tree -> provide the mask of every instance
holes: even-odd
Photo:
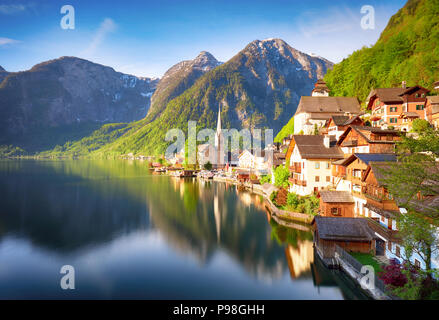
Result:
[[[412,131],[418,133],[422,133],[427,131],[430,127],[430,123],[427,121],[423,119],[415,119],[412,124]]]
[[[212,170],[212,165],[209,160],[208,162],[204,164],[204,169],[209,171]]]
[[[389,193],[393,196],[399,207],[407,209],[407,213],[400,215],[397,219],[398,228],[405,254],[405,258],[408,263],[415,252],[425,262],[427,278],[431,279],[433,272],[431,262],[434,255],[438,250],[438,243],[436,237],[436,227],[439,222],[439,207],[428,204],[428,200],[439,196],[439,165],[436,160],[439,156],[439,132],[429,127],[423,131],[419,131],[418,137],[403,136],[401,142],[397,144],[398,152],[398,162],[392,165],[384,164],[378,167]]]
[[[286,188],[289,186],[288,179],[290,174],[288,169],[284,166],[278,166],[275,170],[274,174],[275,178],[275,185],[279,187],[283,187]]]

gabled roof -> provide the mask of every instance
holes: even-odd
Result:
[[[348,116],[338,115],[334,115],[330,117],[332,121],[336,126],[342,126],[351,118]]]
[[[354,153],[348,157],[333,164],[338,164],[340,165],[347,166],[351,163],[357,159],[358,159],[367,165],[371,162],[395,162],[397,159],[397,155],[393,153],[378,153],[374,154],[368,153]]]
[[[370,104],[372,99],[376,97],[381,101],[385,103],[403,103],[404,101],[402,97],[406,94],[410,94],[410,93],[421,89],[425,90],[429,93],[429,90],[417,85],[416,86],[404,88],[403,87],[385,88],[377,88],[372,90],[369,94],[367,99],[368,103],[368,108],[372,107]]]
[[[344,155],[340,147],[336,146],[336,140],[334,136],[329,136],[330,140],[330,147],[326,148],[324,145],[324,135],[294,135],[293,138],[294,142],[297,147],[302,158],[307,159],[322,159],[320,158],[329,159],[340,159],[344,157]]]
[[[337,126],[346,126],[351,125],[354,121],[358,120],[362,121],[360,117],[358,116],[353,116],[353,117],[342,115],[332,115],[330,119],[331,119],[333,123]]]
[[[399,136],[400,132],[396,130],[388,130],[390,129],[385,130],[377,127],[361,126],[349,126],[345,131],[340,137],[337,143],[337,145],[341,145],[344,140],[347,136],[351,130],[355,130],[357,132],[363,137],[365,138],[368,143],[378,143],[391,144],[395,143],[395,141],[377,140],[372,140],[371,137],[371,133],[378,134],[388,135],[390,134],[395,136]]]
[[[360,114],[360,105],[358,99],[355,97],[338,97],[308,96],[302,96],[297,109],[296,114],[303,113],[303,112],[310,113],[322,113],[320,112],[339,114],[343,114],[346,112],[353,114]]]
[[[423,90],[427,92],[431,92],[429,90],[421,86],[417,85],[416,86],[410,87],[408,87],[408,88],[404,90],[404,92],[399,95],[402,96],[406,94],[411,94],[411,93],[419,90]]]
[[[346,191],[333,191],[324,190],[320,191],[320,196],[323,202],[328,203],[354,203],[354,200],[350,192]]]
[[[377,88],[372,90],[366,100],[370,102],[371,99],[376,97],[380,99],[380,101],[384,102],[385,103],[403,103],[403,98],[402,100],[401,94],[407,90],[401,87],[397,87],[395,88]]]
[[[315,216],[313,223],[315,223],[319,238],[324,240],[343,241],[370,241],[375,238],[374,233],[368,225],[367,219],[363,218],[351,218],[329,217]]]

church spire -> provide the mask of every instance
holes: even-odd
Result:
[[[217,126],[217,133],[218,135],[221,131],[221,110],[219,105],[218,115]]]

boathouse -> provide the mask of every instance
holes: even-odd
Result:
[[[348,252],[373,253],[375,256],[375,238],[374,233],[368,225],[367,219],[361,218],[348,218],[328,217],[316,216],[312,223],[312,227],[314,234],[314,243],[318,254],[324,262],[335,257],[336,244]]]

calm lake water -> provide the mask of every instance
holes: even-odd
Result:
[[[185,180],[149,174],[146,163],[134,161],[0,161],[0,299],[46,299],[236,299],[364,299],[363,295],[344,275],[325,269],[314,256],[311,233],[302,225],[287,227],[274,222],[266,212],[261,197],[237,190],[235,186],[222,183]],[[60,285],[62,265],[72,265],[75,269],[75,290],[62,290]]]

